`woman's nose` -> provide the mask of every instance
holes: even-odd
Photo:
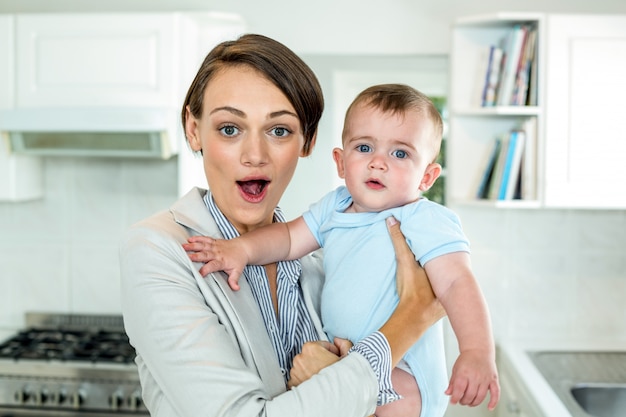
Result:
[[[241,156],[241,162],[245,165],[255,166],[264,165],[268,160],[267,143],[263,134],[251,134],[246,137],[242,143],[243,146]]]

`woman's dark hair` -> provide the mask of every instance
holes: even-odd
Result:
[[[256,34],[245,34],[235,40],[222,42],[210,51],[201,65],[187,93],[182,110],[182,123],[184,132],[186,121],[186,107],[188,106],[193,117],[200,118],[202,114],[204,93],[208,84],[219,70],[232,66],[245,65],[257,70],[283,92],[293,106],[301,123],[305,142],[303,146],[303,152],[306,156],[311,152],[319,121],[323,112],[324,104],[322,89],[314,73],[305,62],[291,50],[279,42],[265,36]]]

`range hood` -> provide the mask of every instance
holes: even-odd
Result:
[[[113,157],[155,158],[167,159],[178,152],[177,139],[182,133],[178,126],[178,112],[171,108],[91,108],[26,108],[0,111],[0,132],[8,136],[10,151],[18,155],[47,156],[90,156]]]

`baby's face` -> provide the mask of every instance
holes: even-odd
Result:
[[[345,179],[346,184],[353,198],[354,204],[350,211],[363,212],[376,212],[406,204],[417,200],[422,192],[430,187],[440,172],[440,165],[431,163],[436,155],[432,143],[434,135],[432,122],[417,111],[411,110],[401,114],[385,113],[375,107],[360,105],[353,109],[344,127],[343,150],[335,149],[334,156],[340,177]]]

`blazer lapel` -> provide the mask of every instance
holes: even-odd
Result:
[[[245,279],[239,280],[240,290],[235,292],[228,286],[227,277],[223,272],[211,274],[207,279],[212,279],[220,288],[224,297],[232,307],[232,311],[237,318],[236,323],[242,327],[240,333],[237,328],[239,340],[246,339],[248,351],[243,353],[248,355],[252,358],[268,392],[273,396],[285,391],[286,387],[284,377],[280,371],[280,367],[261,314],[248,283]]]
[[[269,394],[273,396],[286,391],[285,382],[273,347],[268,335],[262,316],[253,296],[249,285],[244,278],[239,282],[240,290],[235,292],[228,286],[226,276],[223,272],[211,274],[203,279],[215,296],[219,298],[222,303],[226,303],[231,306],[226,313],[241,349],[245,361],[253,361],[264,384]],[[208,236],[223,239],[218,227],[203,201],[203,197],[206,191],[195,187],[185,196],[172,206],[170,210],[177,222],[190,229],[190,234]]]

